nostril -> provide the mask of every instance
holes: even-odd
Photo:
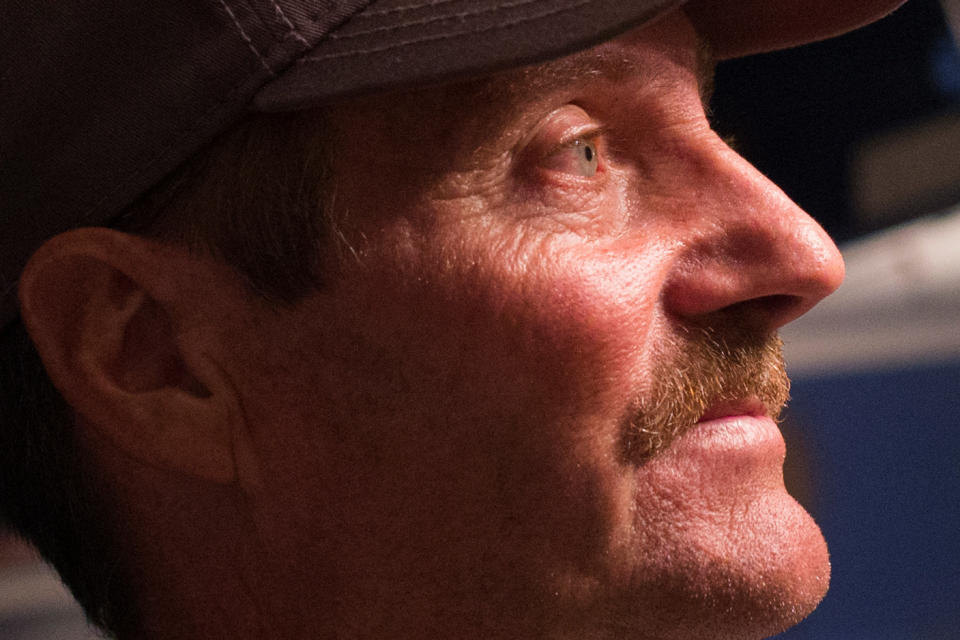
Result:
[[[803,304],[800,296],[785,294],[772,294],[740,302],[733,305],[735,307],[744,307],[748,309],[753,308],[760,314],[764,314],[769,317],[780,317],[788,314]]]
[[[799,296],[784,294],[773,294],[740,301],[705,315],[701,320],[711,324],[719,322],[728,326],[736,326],[742,331],[764,333],[774,330],[798,316],[805,310],[804,299]]]

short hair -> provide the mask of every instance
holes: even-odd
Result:
[[[277,305],[291,305],[304,295],[323,286],[318,267],[323,245],[329,240],[330,136],[322,109],[292,113],[251,116],[227,132],[124,211],[111,226],[133,233],[184,244],[192,251],[211,255],[234,267],[254,294]],[[3,331],[0,342],[0,522],[31,543],[56,570],[85,611],[90,622],[117,635],[132,633],[139,627],[139,616],[131,600],[133,585],[115,550],[116,531],[108,501],[98,490],[75,433],[73,412],[51,381],[24,326],[19,321]]]

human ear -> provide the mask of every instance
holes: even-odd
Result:
[[[238,398],[224,371],[215,363],[201,331],[195,331],[198,315],[189,296],[179,297],[174,283],[195,265],[181,252],[174,251],[155,241],[104,228],[83,228],[64,233],[48,241],[33,255],[18,282],[22,318],[51,379],[80,418],[115,447],[144,464],[218,483],[230,483],[237,479],[237,429],[244,432]]]

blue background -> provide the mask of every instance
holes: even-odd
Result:
[[[960,426],[956,417],[960,408],[960,362],[948,365],[929,366],[903,370],[795,380],[788,413],[800,440],[813,487],[809,507],[820,525],[831,549],[832,575],[830,591],[821,606],[802,624],[777,638],[795,640],[960,639]]]

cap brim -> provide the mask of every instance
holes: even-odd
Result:
[[[714,52],[720,60],[791,47],[840,35],[870,23],[888,15],[907,0],[694,0],[685,8],[700,33],[712,43]]]
[[[491,8],[486,0],[410,4],[409,0],[377,0],[355,15],[258,92],[253,108],[268,111],[300,109],[356,94],[429,84],[543,61],[580,50],[624,32],[682,4],[684,0],[661,0],[600,2],[588,0],[515,0]],[[719,59],[785,48],[842,34],[887,15],[906,0],[694,0],[685,7],[701,34],[710,41]]]

